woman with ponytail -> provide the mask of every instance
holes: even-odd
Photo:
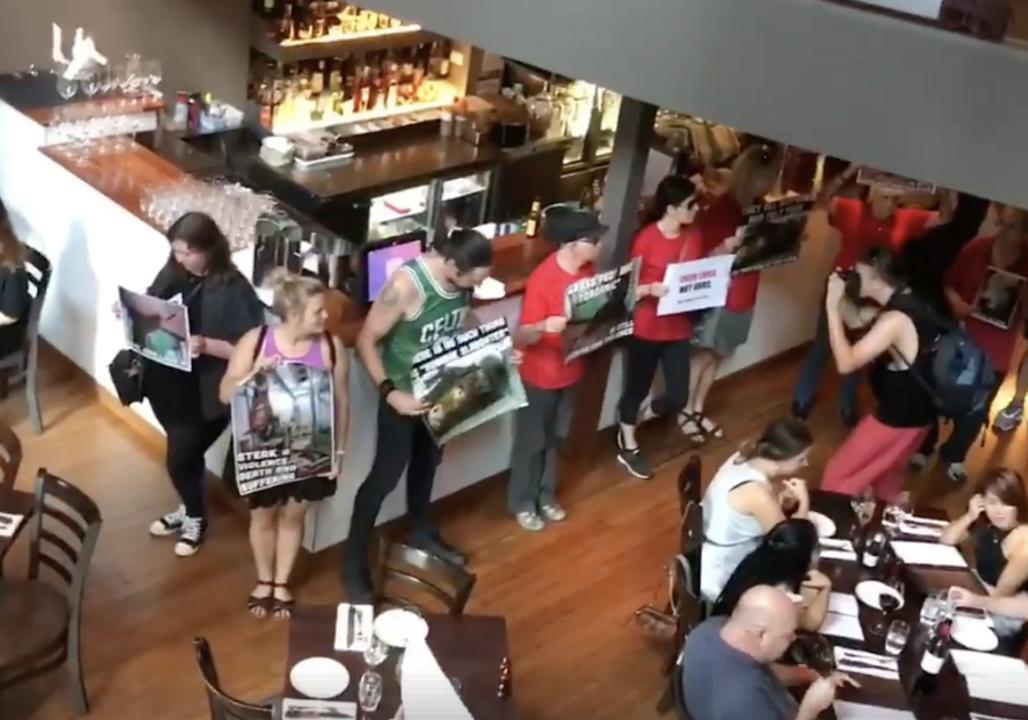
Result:
[[[644,225],[633,241],[630,256],[641,260],[634,334],[627,342],[624,389],[618,408],[618,460],[635,477],[646,480],[653,475],[652,466],[642,454],[635,433],[638,422],[652,417],[677,414],[686,404],[689,385],[689,363],[692,329],[688,313],[657,316],[658,300],[669,292],[663,281],[668,265],[701,258],[703,254],[702,238],[691,226],[699,208],[697,189],[693,182],[683,177],[672,175],[662,180],[644,219]],[[650,391],[659,364],[662,368],[666,393],[641,412],[640,407]],[[683,431],[690,436],[701,433],[698,427],[684,427]]]
[[[792,517],[806,518],[809,511],[809,496],[805,482],[792,476],[807,465],[813,436],[802,422],[792,418],[782,418],[771,422],[756,441],[747,442],[720,467],[707,489],[702,502],[704,518],[704,538],[701,561],[701,592],[705,599],[712,602],[719,597],[727,581],[741,561],[758,546],[765,535],[786,517],[784,507],[793,510]]]
[[[238,343],[220,387],[221,400],[228,405],[239,386],[257,372],[271,369],[280,364],[301,364],[313,369],[330,371],[333,376],[336,446],[338,456],[335,465],[337,472],[341,469],[348,424],[348,359],[341,342],[326,331],[325,287],[319,280],[292,274],[281,268],[272,273],[271,282],[274,291],[273,310],[282,321],[277,325],[260,327],[249,332]],[[333,495],[336,489],[336,476],[325,476],[306,479],[262,490],[247,496],[251,512],[249,536],[256,568],[257,584],[247,601],[248,610],[255,616],[289,617],[294,601],[288,585],[303,537],[304,521],[309,504]],[[256,410],[265,426],[274,423],[269,399]]]

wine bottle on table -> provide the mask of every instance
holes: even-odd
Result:
[[[534,238],[538,237],[541,218],[541,202],[537,197],[533,202],[531,208],[526,224],[525,231],[526,236],[530,238]]]
[[[937,686],[939,674],[949,655],[951,644],[952,619],[945,619],[936,626],[928,640],[922,656],[918,673],[913,686],[913,692],[919,694],[932,694]]]

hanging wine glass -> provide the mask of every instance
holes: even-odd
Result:
[[[70,100],[77,94],[79,87],[78,82],[74,79],[66,79],[63,74],[58,74],[56,78],[56,89],[60,97],[66,101]]]

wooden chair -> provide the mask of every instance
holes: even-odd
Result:
[[[0,399],[7,398],[11,384],[25,384],[29,413],[34,431],[38,434],[42,432],[43,425],[38,396],[38,352],[40,319],[52,271],[50,262],[44,255],[31,248],[27,248],[26,268],[28,272],[29,290],[32,298],[27,321],[24,342],[19,349],[0,358]]]
[[[98,506],[79,489],[41,468],[36,483],[36,504],[31,526],[28,581],[6,581],[0,597],[0,625],[5,629],[0,647],[0,690],[44,673],[63,664],[67,664],[76,710],[81,714],[88,713],[88,702],[82,674],[80,645],[83,590],[102,522]],[[54,577],[48,581],[42,578],[41,570]]]
[[[680,541],[679,552],[688,562],[691,571],[690,588],[693,594],[698,597],[700,593],[700,569],[703,539],[703,517],[702,506],[697,502],[689,501],[685,507],[680,526]]]
[[[682,655],[680,655],[673,667],[669,681],[669,685],[672,704],[675,710],[678,720],[692,720],[686,707],[685,701],[682,668]]]
[[[21,441],[10,427],[0,424],[0,493],[13,490],[23,456]]]
[[[427,596],[444,604],[452,615],[459,616],[463,613],[477,578],[462,568],[427,552],[398,542],[392,542],[386,547],[384,560],[382,565],[379,602],[398,606],[407,605],[420,606],[419,600]],[[411,593],[394,594],[393,588],[403,588]]]
[[[221,687],[214,659],[208,641],[202,637],[196,637],[193,642],[198,664],[204,681],[212,720],[273,720],[273,704],[254,704],[238,700],[224,693]]]
[[[702,478],[701,461],[699,455],[693,454],[688,459],[685,465],[680,472],[677,481],[677,485],[680,513],[684,515],[688,502],[699,504],[701,500],[701,488]]]

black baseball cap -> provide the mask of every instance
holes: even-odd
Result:
[[[544,214],[543,229],[545,235],[553,244],[562,245],[581,240],[599,240],[610,228],[600,222],[597,213],[572,205],[554,205],[547,208]]]

